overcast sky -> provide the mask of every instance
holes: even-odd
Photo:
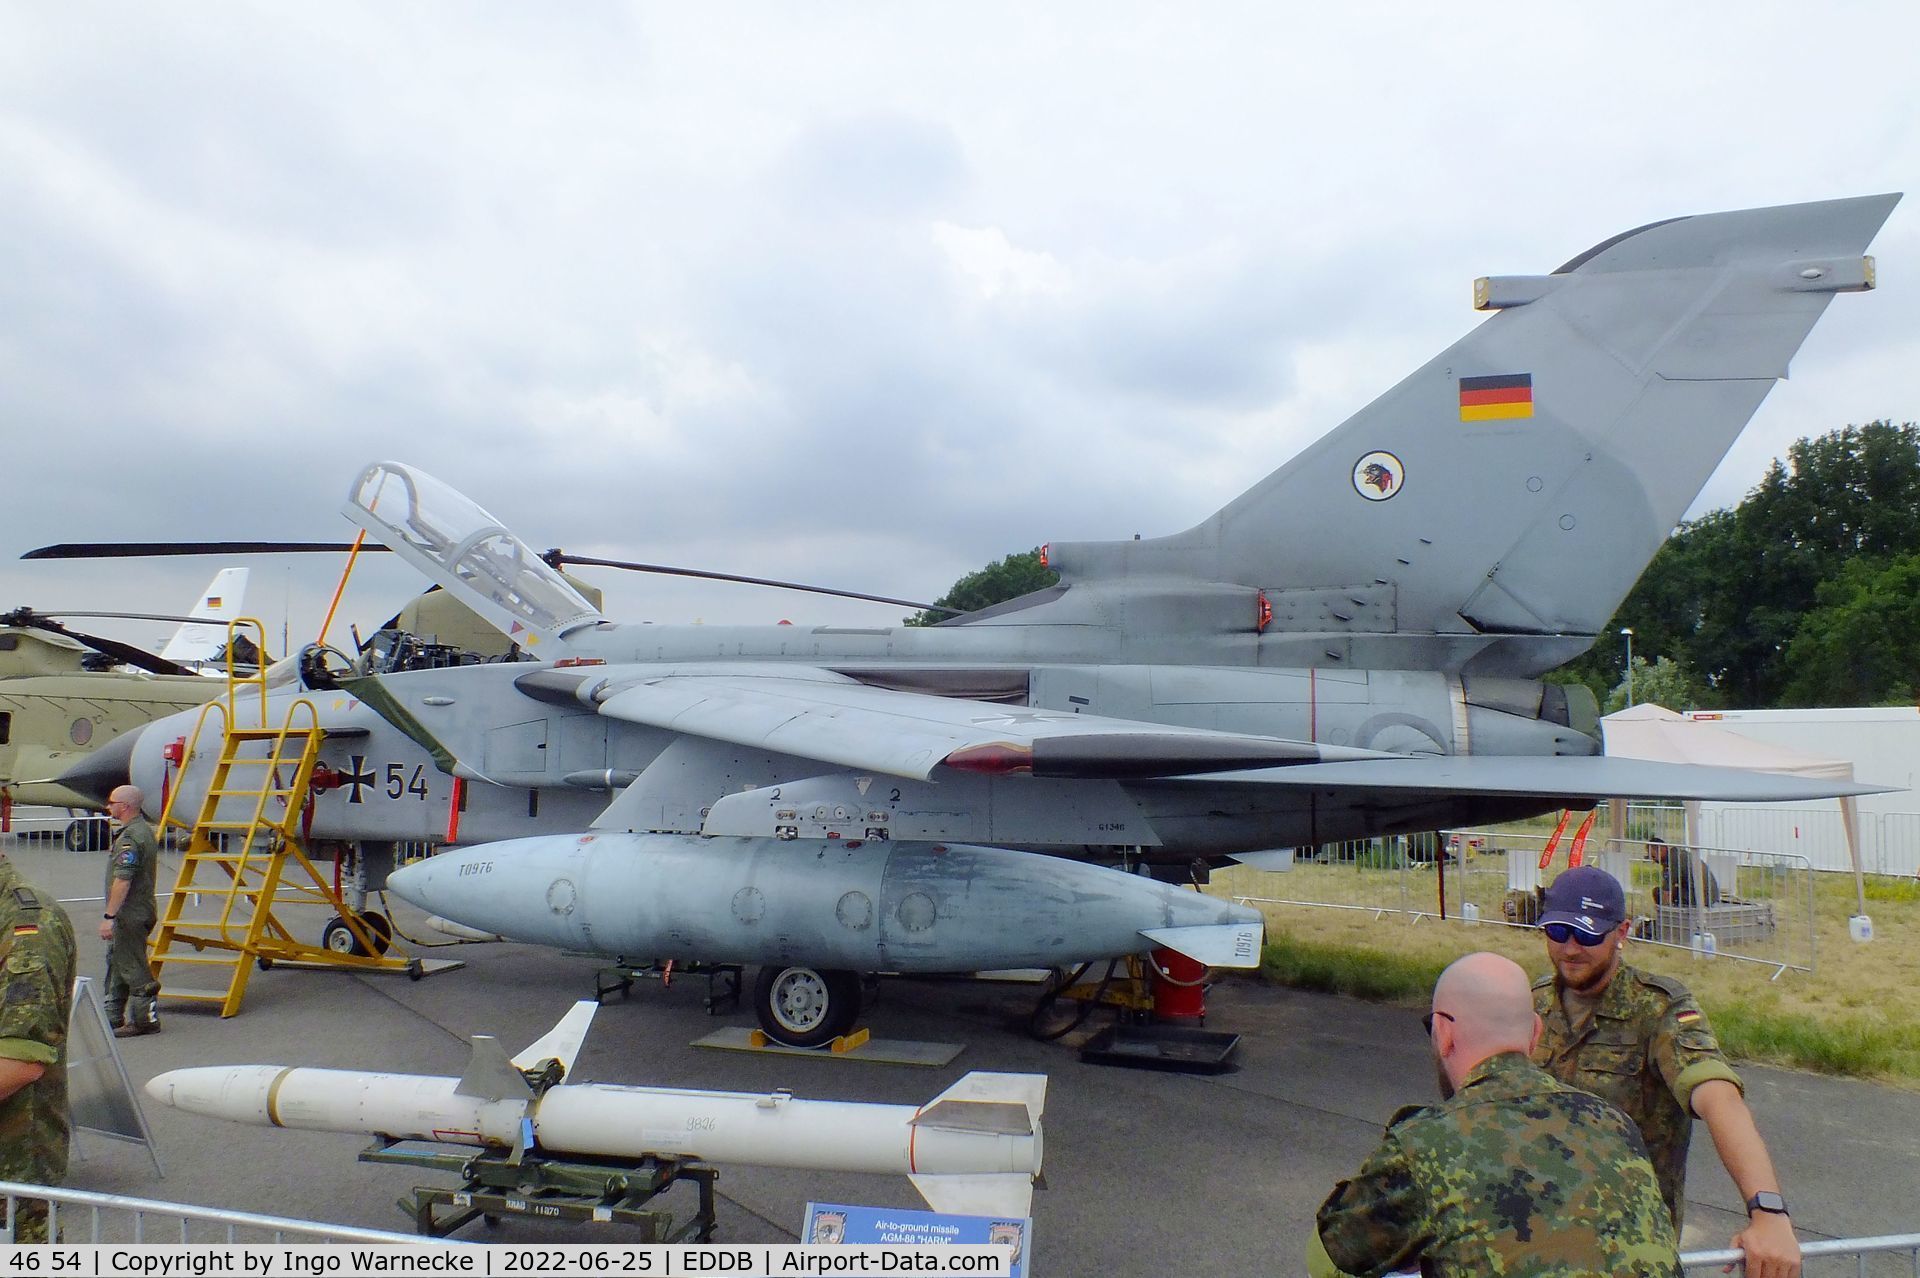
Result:
[[[1667,216],[1908,188],[1920,173],[1920,106],[1902,58],[1920,44],[1920,9],[1910,4],[1327,5],[923,4],[650,5],[564,4],[100,5],[0,6],[0,606],[182,608],[220,563],[19,564],[22,550],[65,540],[350,537],[337,508],[360,466],[379,457],[412,461],[468,493],[536,546],[782,577],[928,600],[984,561],[1043,541],[1166,534],[1201,519],[1471,327],[1475,275],[1544,272],[1608,235]],[[1695,508],[1735,504],[1794,438],[1877,417],[1920,418],[1920,201],[1914,195],[1875,241],[1882,289],[1837,301]],[[887,623],[901,609],[601,574],[616,619]],[[339,565],[254,560],[254,609],[310,639]],[[363,626],[392,611],[419,579],[388,563],[356,575],[346,612]]]

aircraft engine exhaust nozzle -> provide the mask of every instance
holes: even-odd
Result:
[[[1166,946],[1212,966],[1250,968],[1259,964],[1264,920],[1254,909],[1133,874],[1055,857],[976,845],[602,833],[525,838],[442,853],[393,873],[387,888],[421,909],[474,929],[515,940],[604,953],[745,964],[793,963],[855,971],[948,972],[1063,966]]]
[[[582,1001],[549,1035],[511,1059],[495,1038],[476,1036],[466,1073],[459,1078],[266,1065],[203,1066],[163,1072],[146,1085],[150,1098],[193,1114],[262,1126],[344,1132],[503,1150],[516,1147],[530,1127],[534,1153],[612,1158],[677,1155],[712,1163],[906,1175],[934,1210],[967,1214],[1030,1215],[1032,1184],[1041,1171],[1046,1076],[975,1071],[920,1106],[801,1100],[784,1091],[757,1094],[564,1082],[596,1005]],[[527,1079],[554,1060],[562,1066],[562,1082],[537,1093]]]

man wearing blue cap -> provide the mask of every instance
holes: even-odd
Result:
[[[1747,1204],[1749,1223],[1730,1244],[1746,1251],[1749,1278],[1797,1278],[1801,1255],[1771,1161],[1746,1103],[1740,1078],[1726,1061],[1703,1011],[1685,987],[1671,978],[1635,969],[1622,961],[1630,927],[1622,887],[1612,874],[1586,865],[1562,873],[1545,892],[1540,921],[1554,972],[1533,985],[1535,1008],[1545,1027],[1531,1057],[1550,1074],[1615,1104],[1634,1119],[1647,1146],[1677,1233],[1681,1223],[1686,1159],[1693,1118],[1705,1120],[1723,1164]]]

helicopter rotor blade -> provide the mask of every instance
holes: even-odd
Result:
[[[214,619],[176,615],[109,611],[36,611],[33,615],[50,618],[89,618],[118,619],[195,624],[218,624]]]
[[[308,553],[345,553],[354,547],[347,542],[263,541],[63,543],[40,547],[22,554],[22,560],[47,559],[87,559],[211,555]],[[386,546],[370,541],[360,547],[362,552],[387,551]]]
[[[38,548],[22,554],[21,559],[78,559],[290,553],[345,553],[354,548],[349,542],[204,541],[178,542],[61,543]],[[897,606],[951,616],[961,616],[963,611],[915,601],[773,579],[672,566],[575,555],[554,548],[541,557],[556,569],[569,565],[600,567],[655,574],[754,585]],[[362,552],[384,552],[389,548],[370,540],[361,546]]]
[[[687,568],[575,555],[554,548],[542,556],[551,566],[578,565],[610,568],[648,573],[762,586],[891,605],[958,616],[961,611],[920,602],[779,580]]]
[[[131,644],[75,630],[51,619],[49,615],[36,613],[29,609],[21,608],[0,616],[0,625],[39,629],[71,639],[124,664],[156,674],[192,676],[193,671],[170,660],[158,656]]]

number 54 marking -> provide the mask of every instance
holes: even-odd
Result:
[[[429,792],[424,776],[424,765],[415,765],[410,778],[406,775],[404,763],[390,762],[386,765],[385,784],[385,795],[390,799],[398,800],[407,794],[414,794],[422,801],[427,800]]]

